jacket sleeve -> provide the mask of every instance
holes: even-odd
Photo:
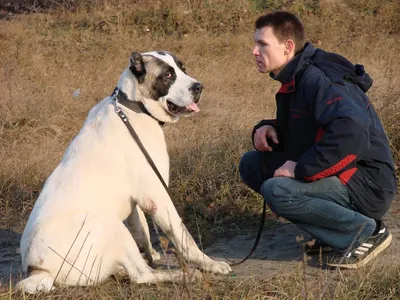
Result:
[[[295,178],[307,181],[314,181],[335,175],[345,170],[351,169],[370,146],[369,135],[370,120],[367,114],[367,104],[360,98],[351,95],[347,90],[353,87],[342,86],[334,83],[329,83],[319,88],[316,95],[315,110],[315,117],[323,133],[315,144],[304,153],[300,158],[295,169]]]
[[[279,143],[280,144],[275,144],[271,139],[267,139],[268,145],[270,145],[272,147],[273,151],[283,151],[283,141],[281,141],[280,136],[279,129],[277,125],[277,120],[275,119],[271,119],[267,120],[263,120],[256,124],[252,132],[252,139],[253,147],[258,151],[255,147],[254,142],[254,136],[257,129],[263,126],[268,125],[274,127],[277,132]]]

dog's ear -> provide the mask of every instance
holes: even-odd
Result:
[[[144,64],[142,55],[138,52],[133,52],[131,55],[130,59],[130,63],[129,68],[133,74],[134,74],[137,79],[139,84],[143,83],[146,72]]]

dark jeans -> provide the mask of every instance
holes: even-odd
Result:
[[[306,182],[290,178],[280,177],[273,178],[273,172],[285,162],[280,153],[251,151],[244,154],[240,162],[239,169],[242,180],[251,188],[262,195],[270,208],[274,213],[288,220],[304,230],[314,237],[338,250],[345,250],[352,245],[356,247],[372,235],[375,229],[375,220],[359,213],[350,199],[346,188],[336,176],[330,177],[313,182]]]

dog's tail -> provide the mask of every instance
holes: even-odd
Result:
[[[22,292],[30,294],[34,294],[40,292],[48,292],[55,288],[53,287],[54,279],[47,270],[36,270],[32,272],[31,272],[27,278],[17,283],[16,288],[17,290],[21,290]]]

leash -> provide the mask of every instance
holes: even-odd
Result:
[[[145,113],[155,119],[147,110],[141,102],[133,101],[129,100],[126,94],[116,87],[111,95],[112,99],[112,103],[114,107],[114,110],[126,126],[129,132],[143,153],[146,159],[161,182],[165,189],[169,197],[172,199],[170,194],[169,189],[163,178],[159,172],[151,157],[145,148],[139,137],[134,129],[130,123],[127,117],[118,105],[120,103],[128,108],[137,112]],[[266,208],[266,202],[264,201],[262,217],[261,222],[254,245],[249,254],[245,258],[238,262],[229,264],[231,266],[236,266],[244,262],[253,254],[257,247],[262,233],[265,220]],[[165,124],[164,123],[156,119],[161,126]]]
[[[115,111],[122,121],[126,126],[131,135],[145,156],[146,159],[154,171],[164,187],[169,197],[172,199],[171,195],[170,195],[168,187],[164,180],[144,146],[136,132],[133,128],[123,111],[119,108],[118,103],[123,101],[123,97],[127,99],[126,95],[122,95],[124,93],[117,88],[116,87],[112,95],[112,102]],[[141,110],[144,112],[150,115],[147,111]],[[137,101],[133,103],[138,103]],[[127,101],[134,102],[129,100]]]
[[[260,225],[256,238],[255,242],[252,249],[251,250],[247,256],[240,261],[239,262],[228,264],[231,266],[236,266],[243,263],[244,262],[250,258],[256,249],[260,240],[262,234],[265,221],[266,209],[266,201],[263,201],[263,211],[260,223]]]
[[[248,255],[244,258],[238,262],[230,264],[230,266],[236,266],[244,262],[249,258],[250,258],[256,249],[260,240],[265,222],[266,210],[266,202],[264,199],[263,204],[263,210],[260,222],[260,226],[258,230],[256,238],[253,246]],[[262,163],[262,169],[263,181],[267,180],[268,176],[267,175],[267,161],[266,156],[263,156]]]

